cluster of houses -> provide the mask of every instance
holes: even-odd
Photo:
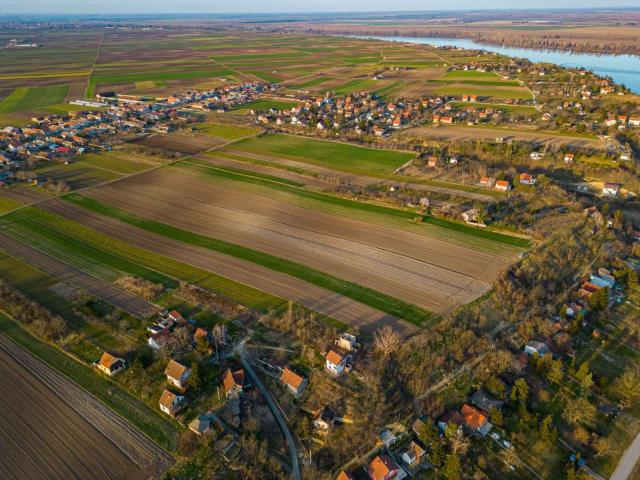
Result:
[[[53,114],[41,117],[34,117],[28,126],[20,127],[7,126],[0,130],[0,181],[5,182],[15,177],[16,170],[38,162],[51,160],[67,162],[74,157],[87,152],[107,149],[106,140],[117,135],[136,135],[149,132],[168,133],[174,126],[185,122],[186,118],[198,112],[211,110],[224,111],[235,106],[249,102],[259,95],[269,91],[273,88],[255,82],[203,91],[193,90],[182,94],[163,98],[148,98],[107,92],[98,94],[96,102],[82,101],[71,102],[75,105],[86,107],[86,111],[71,111],[66,115]]]
[[[403,101],[395,103],[370,93],[356,93],[347,95],[343,97],[335,97],[328,93],[323,97],[318,97],[314,99],[300,100],[300,104],[289,109],[279,110],[272,109],[267,112],[260,113],[257,118],[257,122],[261,124],[284,128],[289,127],[305,127],[315,128],[320,131],[333,129],[343,131],[349,131],[358,135],[368,134],[383,137],[389,135],[392,130],[408,127],[423,119],[425,110],[436,110],[445,105],[446,97],[423,98],[419,100]]]
[[[426,457],[427,447],[421,443],[420,438],[427,422],[432,422],[428,417],[424,416],[414,421],[410,432],[397,433],[388,428],[380,434],[380,453],[374,456],[364,469],[371,480],[398,480],[415,475],[423,469],[431,467]],[[459,409],[452,409],[447,411],[437,419],[435,423],[441,436],[449,429],[461,429],[471,435],[486,436],[491,432],[493,426],[490,420],[492,412],[501,411],[505,402],[496,399],[483,390],[478,390],[469,398],[468,402],[461,405]],[[343,471],[338,475],[337,480],[356,479],[351,472]]]

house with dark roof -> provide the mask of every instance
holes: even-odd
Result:
[[[489,412],[493,409],[500,411],[505,403],[498,400],[493,397],[483,390],[478,390],[472,395],[470,399],[470,403],[485,412]]]

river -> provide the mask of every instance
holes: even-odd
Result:
[[[417,44],[427,44],[435,46],[453,46],[468,49],[478,49],[497,53],[512,57],[526,58],[533,62],[542,62],[555,64],[567,67],[574,67],[585,68],[603,76],[610,76],[616,83],[625,85],[635,93],[640,94],[640,56],[626,55],[575,53],[571,52],[509,47],[486,44],[482,44],[473,40],[460,38],[433,38],[407,37],[363,36],[359,38],[369,38],[381,40],[412,43]]]

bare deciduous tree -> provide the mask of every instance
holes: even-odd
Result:
[[[389,326],[385,326],[375,331],[374,336],[374,349],[385,358],[387,358],[398,350],[401,344],[401,337],[394,329]]]

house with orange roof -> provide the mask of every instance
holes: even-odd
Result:
[[[207,329],[200,327],[198,327],[194,333],[193,337],[196,342],[200,339],[204,339],[208,341],[209,337],[209,333]]]
[[[513,188],[510,182],[505,180],[497,180],[495,184],[495,189],[501,191],[509,191]]]
[[[231,369],[227,369],[223,376],[222,382],[224,391],[227,398],[238,398],[242,393],[244,387],[245,379],[245,374],[243,368],[232,373]]]
[[[535,177],[528,173],[525,172],[519,175],[519,183],[523,185],[535,185],[536,181]]]
[[[492,426],[488,421],[487,416],[480,410],[468,404],[464,404],[459,412],[462,415],[464,424],[466,428],[473,432],[477,432],[486,435]]]
[[[116,357],[112,355],[105,351],[96,365],[99,369],[107,375],[112,376],[125,369],[126,367],[126,362],[124,359]]]
[[[355,477],[350,473],[344,470],[342,470],[338,475],[336,478],[336,480],[355,480]]]
[[[187,367],[172,359],[171,359],[168,364],[164,372],[166,376],[169,383],[180,389],[184,389],[191,374],[191,369]]]
[[[165,389],[162,394],[159,401],[160,410],[169,415],[173,417],[185,406],[185,397],[174,393],[170,391]]]
[[[371,480],[390,480],[396,478],[400,470],[400,468],[394,460],[388,455],[377,455],[372,461],[367,468],[367,472]]]
[[[338,376],[344,373],[346,366],[347,362],[347,358],[341,355],[333,350],[328,352],[325,358],[325,369],[334,376]]]
[[[291,370],[287,367],[282,372],[280,377],[280,381],[281,385],[285,387],[289,392],[296,396],[301,394],[304,390],[307,384],[307,379],[299,375]]]
[[[495,184],[495,178],[486,176],[482,176],[480,180],[480,185],[486,187],[493,187]]]

